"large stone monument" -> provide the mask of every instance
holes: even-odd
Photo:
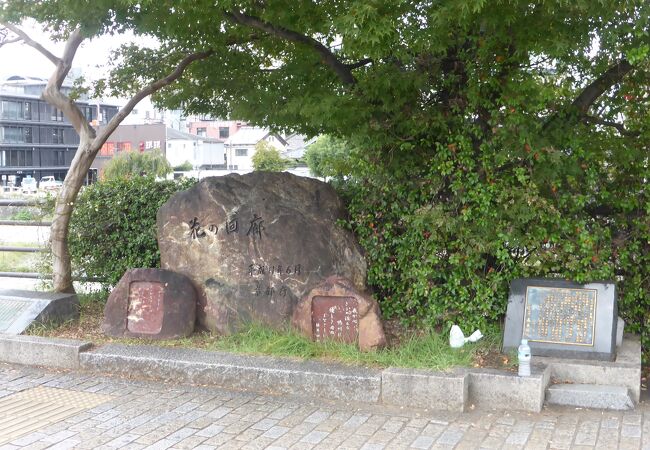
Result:
[[[158,236],[162,267],[185,275],[191,279],[199,295],[198,321],[204,328],[221,333],[233,332],[246,322],[256,321],[275,327],[282,327],[289,324],[296,302],[328,276],[339,275],[349,279],[358,290],[365,290],[366,264],[353,234],[338,225],[337,221],[346,217],[342,203],[331,186],[314,179],[300,177],[287,173],[255,172],[242,176],[235,174],[205,179],[190,189],[176,194],[160,208],[157,218]]]
[[[617,298],[615,285],[611,283],[594,283],[580,284],[568,281],[548,279],[515,279],[511,284],[506,317],[503,347],[505,351],[516,349],[522,338],[528,339],[533,355],[613,361],[616,357],[617,315]]]

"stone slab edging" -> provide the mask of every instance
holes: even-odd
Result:
[[[0,333],[0,361],[8,363],[69,369],[79,369],[79,354],[90,349],[93,343],[78,340],[54,338],[48,338],[36,336],[10,335]]]
[[[271,357],[242,355],[204,350],[111,344],[95,347],[89,342],[31,336],[0,335],[0,361],[19,364],[85,370],[98,373],[140,377],[156,380],[211,385],[232,389],[277,394],[284,394],[347,402],[380,403],[388,405],[460,412],[476,408],[482,410],[519,410],[531,412],[541,412],[552,375],[558,371],[553,364],[535,364],[530,377],[519,377],[513,372],[490,369],[457,369],[447,372],[406,368],[370,369],[339,364]],[[624,363],[622,369],[633,369]],[[631,348],[635,354],[637,342]],[[613,364],[610,369],[614,371],[618,368]]]

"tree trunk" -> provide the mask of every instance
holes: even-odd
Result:
[[[64,181],[62,188],[57,198],[51,230],[51,237],[53,280],[53,291],[64,293],[75,293],[72,279],[71,259],[68,245],[69,225],[76,198],[86,178],[89,169],[93,161],[96,152],[91,151],[92,141],[82,135],[80,143]]]

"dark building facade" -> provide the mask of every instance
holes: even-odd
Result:
[[[58,180],[64,180],[79,143],[79,137],[70,123],[66,120],[61,111],[51,106],[39,97],[46,84],[45,80],[17,77],[12,77],[0,85],[0,186],[20,186],[23,178],[30,176],[38,180],[45,176],[53,176]],[[90,123],[99,126],[108,122],[117,112],[118,108],[113,106],[90,104],[79,100],[77,104]],[[93,178],[92,169],[88,177]]]

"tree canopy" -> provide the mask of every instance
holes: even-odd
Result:
[[[262,140],[255,145],[255,151],[252,160],[254,170],[259,171],[275,171],[277,172],[286,170],[289,166],[290,162],[282,157],[279,150],[266,141]]]

